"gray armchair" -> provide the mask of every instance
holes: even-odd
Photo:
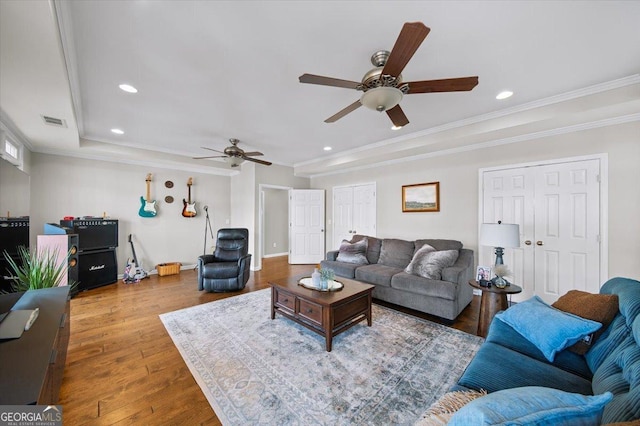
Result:
[[[250,270],[251,254],[248,254],[248,230],[244,228],[227,228],[218,230],[216,246],[214,254],[206,254],[198,257],[198,290],[210,292],[223,292],[238,291],[244,288],[249,278]]]

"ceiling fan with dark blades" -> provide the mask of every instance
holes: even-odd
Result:
[[[375,68],[367,72],[360,82],[346,80],[310,74],[304,74],[299,77],[299,82],[304,83],[353,89],[364,92],[360,99],[325,120],[328,123],[335,122],[363,105],[380,112],[386,112],[395,127],[401,127],[410,123],[399,104],[403,96],[409,94],[462,91],[471,91],[478,83],[478,76],[445,79],[403,82],[401,74],[407,64],[431,30],[421,22],[405,23],[391,52],[382,50],[372,54],[371,61]]]
[[[252,157],[265,155],[263,153],[256,151],[246,152],[237,146],[240,141],[234,138],[228,139],[231,145],[222,151],[206,147],[201,148],[219,153],[224,155],[220,155],[197,157],[192,157],[195,159],[228,158],[231,165],[231,167],[237,167],[245,160],[268,166],[273,163]]]

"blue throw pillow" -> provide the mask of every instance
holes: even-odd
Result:
[[[574,393],[565,392],[557,389],[541,387],[520,387],[494,392],[470,402],[463,407],[450,419],[449,426],[488,425],[594,425],[600,425],[602,415],[604,407],[614,396],[609,392],[600,395],[590,396]]]
[[[548,305],[537,296],[517,304],[498,314],[494,317],[509,325],[538,348],[549,362],[553,362],[556,354],[570,346],[599,329],[603,324],[561,311]]]

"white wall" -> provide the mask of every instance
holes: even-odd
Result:
[[[147,270],[154,269],[157,263],[180,262],[184,265],[193,265],[204,248],[205,213],[202,207],[208,205],[214,236],[218,228],[225,227],[225,220],[230,217],[230,178],[228,177],[154,168],[141,168],[115,163],[80,159],[45,154],[33,153],[31,160],[31,241],[35,244],[35,235],[42,234],[44,223],[57,223],[65,216],[106,215],[119,220],[119,245],[117,252],[119,274],[124,270],[126,259],[132,255],[127,235],[132,234],[137,256]],[[140,196],[146,196],[145,178],[147,173],[154,173],[151,185],[151,198],[157,200],[158,216],[151,218],[143,218],[138,215]],[[196,201],[197,217],[185,218],[181,216],[183,206],[182,199],[187,197],[187,179],[193,176],[192,201]],[[163,200],[169,194],[176,200],[170,205]],[[174,181],[173,189],[166,188],[164,184],[168,180]],[[209,236],[207,253],[213,244]]]
[[[480,168],[594,154],[607,153],[609,161],[609,276],[625,276],[640,279],[640,244],[638,238],[640,234],[640,192],[638,188],[640,175],[640,123],[635,122],[621,125],[600,128],[524,142],[382,166],[346,173],[312,178],[312,187],[324,189],[330,193],[332,187],[348,184],[377,181],[377,222],[378,236],[408,239],[425,238],[448,238],[460,240],[466,246],[477,252],[478,212],[478,172]],[[441,209],[439,213],[403,213],[401,207],[401,186],[405,184],[439,181]],[[333,209],[331,197],[327,197],[327,213]],[[330,225],[326,237],[331,238],[332,230]],[[326,246],[332,246],[329,239]]]
[[[28,174],[22,171],[12,163],[0,158],[0,217],[11,216],[9,217],[24,216],[29,216],[30,208],[30,178]]]

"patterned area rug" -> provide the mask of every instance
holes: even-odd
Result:
[[[160,315],[161,319],[197,382],[223,425],[267,424],[272,425],[366,425],[413,424],[429,406],[456,382],[482,343],[481,338],[397,312],[374,304],[372,328],[364,321],[334,338],[332,353],[325,352],[325,338],[277,314],[275,320],[270,319],[270,288]]]

